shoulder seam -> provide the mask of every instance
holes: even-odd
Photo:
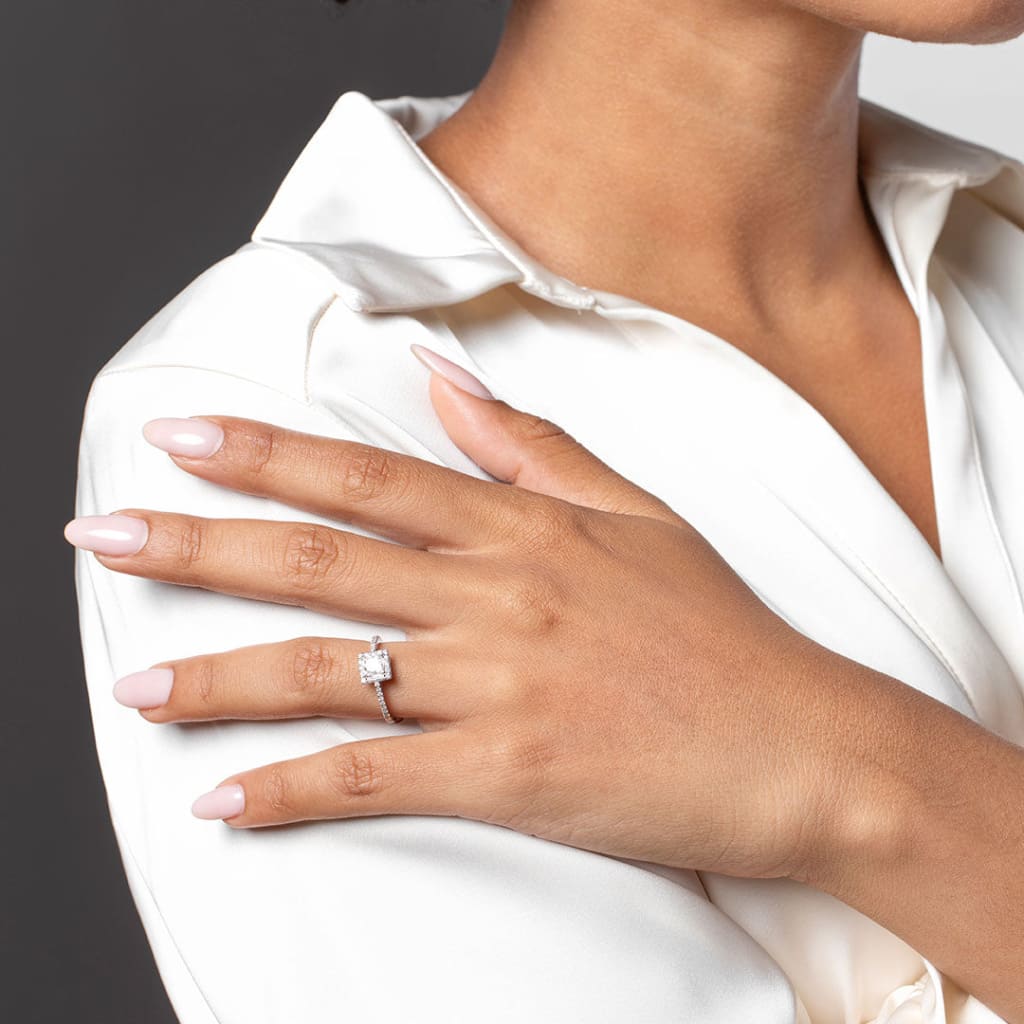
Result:
[[[313,319],[308,332],[304,364],[303,373],[303,398],[307,405],[311,405],[309,375],[312,350],[315,334],[323,318],[338,299],[336,292],[323,304]]]

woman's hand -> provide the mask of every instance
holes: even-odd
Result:
[[[437,374],[431,377],[431,399],[452,439],[498,481],[482,480],[409,456],[227,415],[165,422],[221,443],[206,457],[171,455],[178,467],[203,479],[355,525],[398,543],[311,523],[201,517],[140,509],[73,521],[65,535],[114,571],[312,609],[404,629],[408,640],[388,643],[395,677],[383,687],[393,716],[418,720],[424,732],[349,742],[313,755],[244,770],[221,782],[214,804],[233,827],[392,813],[456,815],[486,821],[589,850],[670,865],[755,877],[793,875],[828,836],[841,786],[830,726],[842,689],[825,670],[829,653],[792,629],[757,598],[701,536],[661,501],[618,475],[551,423],[456,387]],[[169,696],[136,693],[133,705],[153,724],[223,718],[380,717],[374,688],[360,684],[356,655],[369,649],[365,640],[308,636],[159,663],[173,673]]]

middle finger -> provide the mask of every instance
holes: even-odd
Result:
[[[362,621],[416,628],[437,628],[456,620],[477,599],[482,579],[472,556],[448,555],[412,548],[315,523],[239,518],[210,519],[183,514],[124,508],[112,516],[82,517],[74,521],[75,544],[89,548],[89,529],[108,530],[142,519],[148,534],[140,549],[132,554],[95,554],[102,564],[115,571],[277,603],[296,605]]]
[[[506,537],[511,526],[537,506],[538,496],[532,492],[474,476],[414,456],[359,442],[315,435],[251,419],[228,416],[206,416],[161,421],[173,425],[186,436],[195,432],[197,421],[209,421],[222,428],[224,441],[213,454],[200,458],[171,454],[176,464],[189,473],[242,492],[273,498],[299,509],[343,521],[413,546],[445,549],[476,549]]]

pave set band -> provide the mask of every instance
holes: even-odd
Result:
[[[385,721],[389,723],[397,723],[403,721],[402,717],[396,718],[392,716],[385,699],[381,683],[392,679],[390,655],[387,649],[379,646],[382,639],[380,635],[372,635],[370,642],[370,650],[358,654],[358,665],[361,684],[374,686],[379,706]]]

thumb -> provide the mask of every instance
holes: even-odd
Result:
[[[557,425],[544,418],[517,409],[494,397],[474,375],[420,344],[410,346],[414,354],[431,370],[430,399],[449,437],[472,460],[496,479],[573,503],[610,512],[640,515],[679,523],[679,518],[665,503],[621,476]]]

